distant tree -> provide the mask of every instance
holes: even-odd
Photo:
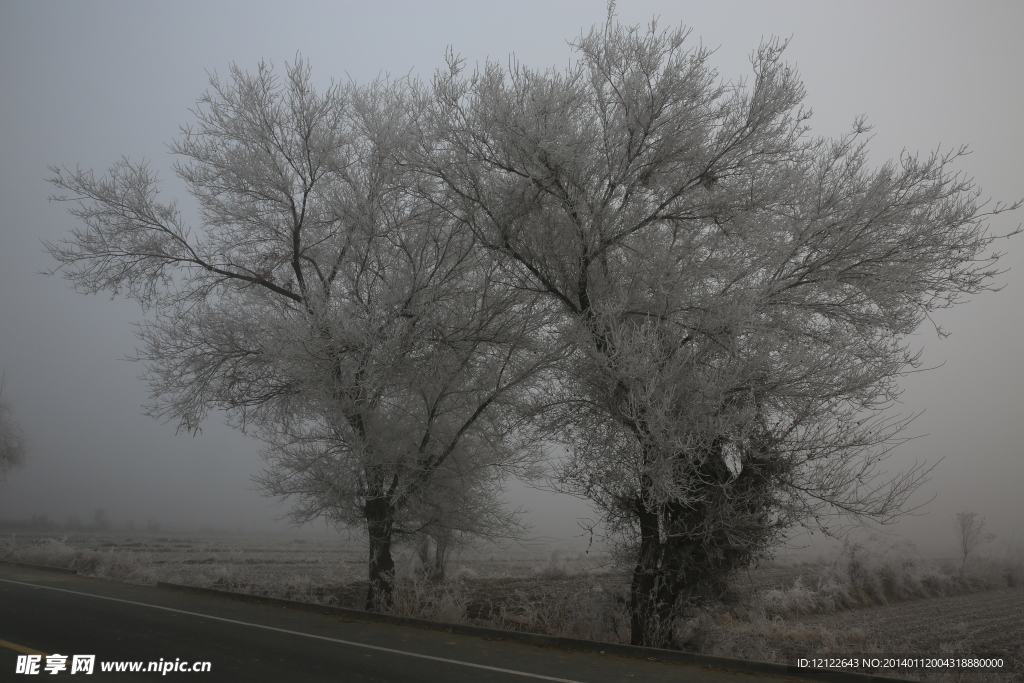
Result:
[[[518,510],[511,511],[491,493],[499,483],[487,480],[502,477],[501,473],[493,468],[468,468],[461,471],[449,470],[439,474],[433,492],[441,494],[417,501],[418,539],[416,546],[423,577],[435,581],[444,581],[449,559],[452,553],[480,539],[499,539],[510,540],[524,537],[527,530],[517,519]],[[535,478],[539,473],[521,473],[525,479]]]
[[[288,68],[283,84],[265,64],[253,75],[232,67],[230,81],[211,77],[211,89],[197,101],[195,127],[185,127],[170,149],[184,160],[173,167],[199,205],[201,225],[189,227],[175,204],[157,201],[157,179],[147,166],[122,158],[104,178],[82,169],[53,168],[52,183],[67,193],[57,198],[74,202],[71,213],[84,223],[67,241],[46,246],[78,291],[122,294],[140,302],[149,315],[138,334],[144,345],[137,357],[144,365],[154,401],[148,412],[195,432],[211,409],[225,410],[235,427],[254,430],[265,444],[266,471],[257,479],[267,493],[292,499],[292,518],[302,522],[322,515],[337,524],[362,524],[369,540],[367,608],[387,609],[394,575],[393,543],[441,521],[431,514],[446,499],[466,500],[465,482],[476,500],[494,498],[502,478],[539,452],[526,419],[534,379],[548,362],[535,330],[544,320],[536,295],[510,286],[492,261],[480,258],[472,233],[456,220],[425,176],[415,175],[403,161],[406,146],[418,143],[418,107],[402,83],[332,85],[321,95],[314,90],[308,66],[300,62]],[[443,522],[471,533],[494,533],[494,519],[463,514]],[[469,512],[480,505],[444,508]]]
[[[0,374],[0,483],[4,480],[11,469],[24,465],[28,447],[27,438],[20,424],[13,419],[11,407],[4,394],[6,383],[5,378]]]
[[[630,28],[610,20],[573,43],[577,59],[563,72],[490,62],[469,76],[455,56],[432,83],[438,143],[423,151],[421,163],[448,187],[482,245],[560,310],[556,338],[570,346],[556,386],[562,409],[558,439],[569,449],[560,486],[594,502],[635,560],[631,590],[633,644],[667,647],[672,641],[672,622],[689,605],[720,593],[732,571],[768,554],[785,530],[798,523],[827,525],[830,513],[888,521],[904,511],[926,468],[886,477],[879,468],[907,421],[886,414],[899,392],[897,379],[920,364],[905,340],[931,313],[993,286],[996,258],[983,217],[1018,205],[982,212],[973,183],[948,169],[964,150],[922,158],[906,154],[876,169],[868,167],[864,121],[838,140],[810,138],[798,74],[781,60],[784,44],[769,42],[755,51],[752,82],[719,82],[705,47],[688,48],[686,31]]]
[[[994,534],[984,532],[985,518],[981,517],[976,512],[965,511],[956,513],[953,519],[954,529],[961,557],[961,578],[965,575],[967,561],[980,544],[994,540]]]
[[[94,510],[92,529],[100,532],[109,530],[111,523],[107,516],[105,509],[98,508]]]

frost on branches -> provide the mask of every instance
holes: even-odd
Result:
[[[910,419],[890,414],[902,374],[920,366],[906,338],[934,312],[993,287],[997,258],[985,218],[1019,205],[986,207],[972,182],[950,170],[963,149],[869,166],[863,119],[839,140],[811,137],[800,78],[782,60],[784,44],[769,41],[753,53],[750,83],[722,82],[709,65],[709,50],[688,46],[686,31],[622,27],[613,18],[574,43],[576,60],[563,72],[492,63],[469,75],[454,55],[429,85],[411,81],[334,85],[318,96],[301,62],[280,83],[268,67],[212,82],[172,150],[182,159],[174,168],[198,203],[200,222],[190,227],[174,203],[158,202],[156,179],[147,166],[122,159],[105,175],[55,168],[53,180],[84,226],[48,249],[79,291],[118,293],[137,299],[149,313],[139,332],[156,415],[194,431],[215,408],[262,438],[267,466],[259,481],[269,494],[290,497],[296,521],[323,516],[341,525],[363,525],[369,540],[369,608],[387,609],[393,578],[392,543],[432,536],[439,556],[458,537],[514,535],[517,523],[496,497],[505,476],[535,473],[545,438],[567,447],[556,478],[561,489],[593,501],[631,559],[632,643],[668,647],[674,620],[687,608],[721,592],[730,573],[759,558],[795,523],[827,527],[835,514],[888,521],[904,511],[928,469],[886,475],[882,464]]]
[[[687,46],[685,31],[627,28],[611,20],[574,43],[576,61],[563,72],[492,63],[467,76],[455,56],[433,82],[435,128],[443,141],[422,163],[450,188],[477,237],[501,263],[515,269],[560,310],[559,338],[573,349],[559,373],[562,429],[556,436],[570,451],[559,478],[562,488],[596,503],[634,561],[631,595],[633,644],[665,647],[672,643],[672,622],[684,608],[721,591],[730,572],[766,554],[783,531],[797,523],[824,523],[828,513],[888,520],[901,512],[928,469],[887,476],[878,467],[909,420],[885,414],[898,394],[896,379],[919,363],[905,340],[932,312],[992,286],[996,259],[983,218],[1014,206],[983,213],[973,183],[948,169],[964,150],[922,158],[908,155],[875,169],[867,164],[863,120],[839,140],[810,137],[799,76],[781,60],[784,44],[766,43],[753,54],[750,86],[722,83],[708,64],[709,50]]]
[[[152,416],[177,420],[183,430],[196,431],[211,409],[225,410],[236,427],[253,430],[264,442],[267,467],[257,480],[270,495],[289,496],[298,522],[322,516],[341,525],[363,524],[369,541],[369,609],[388,608],[394,576],[392,542],[421,532],[499,536],[518,531],[514,517],[502,509],[496,496],[505,477],[529,468],[540,452],[528,421],[535,382],[550,361],[535,329],[545,321],[536,296],[518,289],[474,248],[474,238],[426,182],[401,161],[417,133],[418,110],[402,83],[377,82],[369,86],[333,85],[321,95],[312,88],[309,68],[300,62],[289,68],[283,83],[263,64],[255,75],[233,68],[229,81],[214,78],[193,112],[197,121],[170,147],[181,159],[174,168],[199,206],[199,225],[187,225],[175,203],[158,201],[156,178],[146,165],[123,159],[101,178],[89,171],[54,168],[53,181],[84,225],[62,243],[46,245],[78,291],[121,294],[139,301],[150,313],[138,332],[143,345],[139,355],[152,389]]]

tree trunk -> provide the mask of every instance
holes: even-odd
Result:
[[[669,648],[673,640],[672,628],[678,594],[673,588],[674,583],[671,570],[664,566],[666,548],[659,536],[658,513],[647,510],[639,499],[636,506],[642,534],[638,560],[631,584],[631,644],[648,647]]]
[[[433,565],[430,553],[430,543],[431,539],[429,534],[425,532],[420,537],[417,546],[417,552],[420,562],[420,572],[423,577],[429,578],[433,570]]]
[[[631,644],[664,648],[673,647],[673,621],[688,607],[704,601],[720,599],[727,586],[727,580],[736,569],[746,566],[756,557],[764,556],[784,524],[770,515],[779,505],[773,494],[775,472],[786,465],[776,461],[748,456],[743,471],[734,477],[720,465],[721,458],[708,458],[688,481],[694,482],[694,502],[668,501],[651,511],[643,501],[652,496],[638,495],[632,505],[640,530],[640,547],[631,587]],[[642,480],[641,491],[650,492],[650,480]]]
[[[431,577],[434,582],[443,582],[445,578],[445,572],[447,557],[449,549],[448,536],[449,532],[446,530],[440,530],[435,537],[436,547],[434,561],[434,565]]]
[[[368,611],[385,612],[389,611],[392,605],[395,574],[395,566],[391,551],[393,528],[393,520],[386,498],[380,497],[368,500],[364,507],[369,539],[369,583],[365,609]]]

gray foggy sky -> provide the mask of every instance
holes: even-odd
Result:
[[[7,2],[0,5],[0,366],[6,369],[8,399],[33,441],[30,461],[0,486],[0,518],[21,518],[38,512],[59,520],[104,506],[114,523],[153,517],[169,526],[270,529],[284,510],[253,491],[250,476],[259,470],[258,444],[212,420],[195,439],[141,415],[147,387],[136,378],[141,368],[119,359],[135,348],[130,323],[141,315],[134,303],[75,294],[62,279],[35,274],[52,266],[39,241],[61,239],[75,224],[63,205],[47,202],[46,165],[61,164],[105,169],[121,155],[150,159],[165,180],[166,194],[180,193],[165,146],[191,118],[188,109],[207,85],[206,70],[225,73],[230,62],[252,71],[261,58],[281,67],[299,51],[311,62],[316,80],[369,80],[381,73],[431,75],[450,45],[472,65],[489,57],[506,62],[510,52],[527,65],[565,67],[571,54],[565,43],[605,17],[604,2],[337,2],[323,3],[187,2]],[[1009,202],[1024,195],[1024,129],[1021,125],[1024,3],[856,2],[635,2],[620,2],[619,18],[626,23],[645,23],[658,14],[661,26],[684,24],[694,29],[690,39],[718,49],[713,61],[728,79],[750,75],[748,56],[764,36],[793,37],[785,59],[798,67],[806,86],[814,133],[833,136],[846,132],[859,113],[875,126],[871,157],[877,165],[905,150],[924,152],[968,143],[974,153],[957,165],[991,197]],[[1024,321],[1024,242],[1024,236],[1003,242],[1004,288],[936,318],[953,336],[941,341],[930,327],[921,329],[915,338],[927,365],[943,367],[904,379],[903,413],[924,412],[910,430],[922,437],[902,446],[890,463],[895,470],[919,460],[944,458],[917,502],[936,496],[923,516],[906,519],[895,529],[932,552],[953,551],[949,517],[965,507],[980,512],[1003,541],[1023,536],[1024,359],[1020,351]],[[578,531],[575,518],[586,514],[586,505],[516,488],[509,497],[537,511],[531,518],[538,533],[564,538]],[[1023,211],[993,220],[993,232],[1006,233],[1024,219]]]

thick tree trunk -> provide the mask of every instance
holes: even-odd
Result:
[[[631,645],[664,648],[671,647],[673,639],[672,629],[678,593],[675,589],[671,568],[665,566],[667,548],[660,538],[657,513],[646,510],[641,502],[637,500],[637,511],[640,523],[641,537],[638,561],[634,571],[631,587]]]
[[[365,609],[368,611],[385,612],[389,611],[392,605],[395,574],[395,566],[391,551],[394,521],[385,498],[374,498],[367,501],[364,508],[366,518],[369,541],[369,583]]]
[[[735,477],[718,464],[722,459],[709,458],[691,479],[694,502],[668,501],[651,511],[642,501],[652,496],[638,495],[631,511],[636,516],[640,532],[640,546],[631,588],[631,644],[665,648],[674,646],[673,622],[687,607],[702,601],[719,599],[725,590],[730,574],[765,553],[777,537],[783,523],[771,516],[778,504],[773,494],[775,473],[785,467],[785,463],[748,457],[742,472]],[[650,481],[641,481],[645,493],[650,491]]]

